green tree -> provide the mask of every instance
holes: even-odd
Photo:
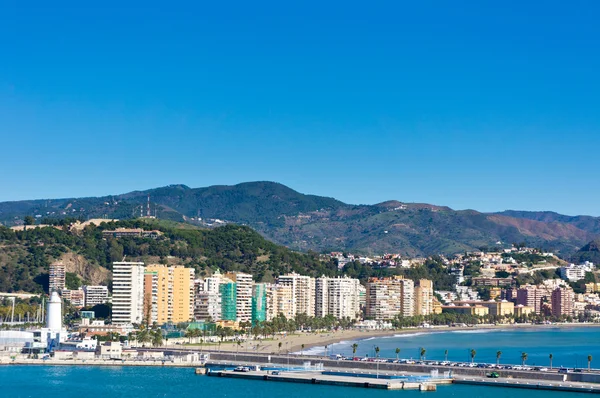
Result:
[[[81,280],[77,274],[68,272],[65,275],[65,285],[67,289],[71,290],[75,290],[79,289],[80,286],[81,288]]]
[[[587,357],[588,365],[588,373],[591,369],[591,364],[593,357],[592,359],[592,355],[588,355]]]
[[[447,363],[448,359],[448,350],[446,349],[444,353],[445,360]]]
[[[356,356],[357,348],[358,348],[358,344],[356,343],[355,342],[352,346],[353,354],[353,356]]]
[[[525,365],[525,363],[528,357],[528,354],[526,352],[522,352],[521,357],[522,365]]]
[[[301,355],[305,355],[303,353],[305,346],[305,344],[301,344]]]
[[[472,349],[470,351],[471,363],[473,363],[476,355],[476,350]]]
[[[278,344],[278,351],[280,354],[282,346],[282,342],[280,341]]]
[[[400,348],[396,348],[395,350],[396,358],[397,362],[399,359],[399,355],[401,351]]]
[[[424,360],[426,352],[426,349],[422,347],[420,349],[420,359],[421,361]]]
[[[497,351],[496,356],[496,365],[500,365],[499,364],[502,353],[502,351]]]
[[[26,226],[29,225],[34,225],[35,223],[35,218],[32,216],[29,215],[24,217],[24,223]]]
[[[553,355],[551,352],[549,355],[550,367],[551,371],[553,367]]]

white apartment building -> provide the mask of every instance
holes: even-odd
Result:
[[[309,316],[315,316],[315,301],[316,293],[315,278],[300,275],[295,273],[285,275],[277,277],[277,285],[288,286],[292,289],[294,297],[293,316],[304,313]]]
[[[113,262],[113,292],[112,323],[118,325],[120,324],[125,325],[135,323],[142,323],[144,318],[144,274],[145,268],[143,262]]]
[[[589,262],[585,262],[584,264],[574,265],[576,264],[570,264],[569,266],[561,267],[560,272],[561,278],[564,280],[573,281],[577,281],[585,278],[586,272],[592,272],[594,268],[594,264]]]
[[[195,280],[194,312],[194,319],[200,321],[205,321],[209,319],[216,321],[221,320],[221,313],[222,309],[221,302],[221,295],[219,289],[220,284],[222,283],[223,279],[220,275],[217,276],[209,277],[202,279]]]
[[[86,285],[88,286],[83,286],[83,290],[85,294],[85,306],[90,307],[108,302],[108,297],[109,293],[108,291],[108,287],[104,286],[92,286]]]
[[[238,272],[236,273],[229,273],[225,274],[226,278],[232,280],[236,285],[236,321],[241,322],[250,322],[252,319],[252,288],[253,284],[252,275]]]
[[[66,266],[62,263],[53,263],[55,264],[50,264],[49,269],[49,293],[52,293],[54,291],[60,292],[65,288],[66,270]]]
[[[322,277],[316,279],[315,286],[315,316],[320,317],[331,315],[338,319],[345,318],[355,319],[359,317],[360,307],[359,300],[359,289],[360,283],[358,279],[344,277],[332,278]]]

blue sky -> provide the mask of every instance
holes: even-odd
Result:
[[[392,199],[490,211],[507,209],[552,210],[568,214],[600,215],[597,150],[600,140],[600,5],[595,1],[467,2],[297,2],[150,2],[26,2],[8,0],[0,16],[0,201],[9,200],[114,194],[177,183],[195,187],[258,180],[278,181],[302,192],[330,196],[352,203],[374,203]]]

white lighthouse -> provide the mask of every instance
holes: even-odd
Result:
[[[56,291],[53,291],[48,302],[47,311],[47,322],[46,327],[49,331],[53,332],[58,333],[62,330],[62,303],[61,299],[59,295]]]

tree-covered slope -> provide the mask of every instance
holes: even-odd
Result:
[[[151,212],[160,218],[199,225],[216,224],[213,219],[250,226],[272,241],[296,250],[309,251],[343,250],[370,254],[393,252],[413,256],[457,253],[477,249],[482,246],[496,246],[498,241],[506,245],[516,242],[522,242],[559,253],[566,259],[586,243],[600,237],[600,222],[592,217],[569,217],[547,212],[511,212],[487,214],[472,210],[458,211],[446,207],[424,204],[390,201],[374,205],[349,205],[331,198],[301,194],[281,184],[270,182],[252,182],[228,186],[214,186],[203,188],[190,188],[184,185],[175,185],[154,189],[98,198],[61,199],[0,203],[0,221],[9,226],[22,221],[25,216],[39,216],[38,220],[48,217],[77,217],[83,219],[99,217],[129,219],[145,214],[148,194],[151,202]]]
[[[37,292],[47,287],[48,265],[66,253],[73,253],[82,256],[90,266],[98,266],[110,269],[112,261],[143,261],[147,263],[159,263],[180,264],[195,268],[199,276],[210,274],[217,269],[224,271],[240,271],[252,273],[257,281],[272,281],[275,276],[292,271],[315,276],[323,274],[332,275],[336,272],[336,264],[319,261],[319,255],[298,253],[268,241],[247,226],[228,225],[210,230],[170,227],[159,221],[151,222],[135,220],[103,224],[99,226],[88,226],[82,231],[71,232],[64,228],[51,227],[31,229],[24,231],[15,231],[0,226],[0,291],[22,291]],[[103,238],[101,231],[119,227],[139,227],[147,229],[159,229],[164,234],[157,239],[145,238]],[[86,275],[79,275],[83,280]]]

